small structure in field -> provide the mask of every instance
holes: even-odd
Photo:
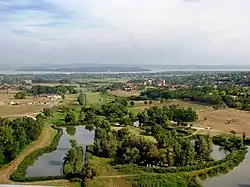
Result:
[[[20,103],[16,101],[12,101],[8,104],[10,105],[17,106],[15,105],[20,105]]]

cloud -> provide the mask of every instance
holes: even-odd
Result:
[[[175,0],[118,0],[38,0],[0,0],[0,62],[19,63],[23,62],[36,63],[46,62],[69,63],[73,62],[122,63],[132,63],[137,64],[142,63],[177,64],[199,64],[204,63],[215,64],[248,63],[250,56],[248,52],[250,45],[250,13],[248,9],[250,1],[246,0],[237,1],[233,0],[201,0],[197,1]]]

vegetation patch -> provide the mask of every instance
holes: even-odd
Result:
[[[82,146],[78,146],[76,141],[74,140],[70,140],[71,144],[72,147],[69,150],[65,158],[64,159],[63,172],[66,178],[71,179],[73,179],[82,176],[84,163],[83,162],[83,148]]]
[[[38,116],[36,121],[35,119],[26,117],[22,118],[18,118],[14,120],[11,121],[5,118],[0,118],[0,167],[6,164],[7,164],[16,158],[19,153],[24,149],[32,142],[36,140],[37,140],[41,133],[44,125],[44,119]]]
[[[55,150],[56,150],[58,143],[63,133],[63,130],[54,126],[52,127],[57,130],[57,134],[54,137],[50,145],[50,146],[43,148],[37,150],[30,154],[26,157],[12,174],[10,178],[12,180],[16,182],[29,182],[34,181],[53,180],[66,178],[63,176],[56,176],[38,177],[25,177],[27,168],[32,165],[33,165],[37,158],[42,155],[42,154],[51,152]]]

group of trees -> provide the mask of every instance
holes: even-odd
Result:
[[[66,177],[68,177],[73,178],[77,176],[82,175],[83,171],[83,148],[82,146],[78,146],[76,141],[74,140],[70,140],[71,144],[72,147],[69,150],[65,158],[64,157],[64,161],[63,172]]]
[[[93,153],[98,156],[112,158],[119,164],[155,165],[164,166],[185,166],[190,165],[197,164],[204,161],[210,160],[210,154],[212,150],[211,144],[212,145],[210,137],[206,136],[198,136],[198,137],[194,144],[191,140],[179,137],[175,131],[167,131],[162,127],[158,128],[155,133],[154,136],[157,141],[157,143],[149,140],[142,136],[136,136],[132,135],[127,127],[125,127],[118,131],[112,131],[109,126],[110,125],[106,125],[102,128],[101,126],[97,127],[95,133],[95,137],[93,149]]]
[[[103,116],[105,116],[111,121],[116,121],[116,120],[121,118],[127,115],[128,115],[128,108],[127,110],[128,103],[126,99],[117,99],[113,101],[102,105],[101,110],[98,111],[100,112],[99,114]]]
[[[30,143],[33,141],[37,140],[39,136],[41,133],[43,126],[43,121],[41,117],[37,117],[37,121],[31,118],[25,117],[23,118],[18,118],[12,121],[2,118],[0,120],[0,166],[1,166],[8,163],[14,159],[15,159],[18,154],[21,151]]]
[[[28,93],[34,95],[32,96],[37,96],[45,94],[52,94],[65,95],[67,92],[71,94],[76,94],[77,92],[77,91],[74,86],[70,86],[60,85],[56,86],[52,87],[54,86],[50,86],[34,85],[36,86],[31,86],[33,87],[29,90],[27,90]]]
[[[17,92],[14,96],[15,99],[25,99],[26,97],[26,92],[20,91],[21,92]]]
[[[86,94],[82,93],[80,93],[77,98],[77,100],[79,104],[80,105],[86,107],[86,101],[87,97],[86,99]]]
[[[192,87],[188,89],[178,89],[173,91],[160,89],[150,89],[143,92],[142,92],[140,96],[136,98],[132,97],[131,99],[138,99],[147,100],[149,99],[156,100],[167,99],[165,100],[172,99],[179,99],[197,102],[208,105],[216,106],[214,107],[219,108],[225,106],[225,105],[232,108],[236,108],[244,110],[250,110],[250,95],[247,90],[242,87],[231,86],[227,85],[222,85],[224,86],[219,86],[215,88],[214,86],[208,86]]]
[[[174,121],[178,123],[188,122],[192,122],[198,119],[198,116],[196,112],[191,108],[186,109],[175,105],[171,105],[173,106],[166,107],[168,106],[160,108],[155,106],[138,113],[137,115],[139,122],[145,126],[163,125],[167,125],[169,121]]]

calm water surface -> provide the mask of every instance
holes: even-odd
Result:
[[[217,160],[221,160],[225,158],[226,157],[226,153],[222,150],[220,150],[220,146],[213,144],[213,150],[211,154],[212,158],[217,161]]]
[[[242,163],[227,174],[218,176],[219,177],[210,178],[204,181],[204,186],[207,187],[250,187],[250,145],[248,148],[248,152],[245,159]]]
[[[63,128],[63,134],[59,142],[56,150],[50,153],[44,154],[42,156],[38,157],[37,161],[31,166],[27,169],[26,174],[27,177],[50,176],[58,176],[62,175],[63,158],[64,158],[70,147],[70,143],[69,141],[70,139],[74,139],[79,143],[77,144],[81,145],[85,147],[88,144],[92,143],[94,138],[94,131],[89,132],[91,131],[86,130],[84,126],[79,126],[77,127],[76,128],[76,134],[73,136],[68,135],[66,131],[66,128]]]

